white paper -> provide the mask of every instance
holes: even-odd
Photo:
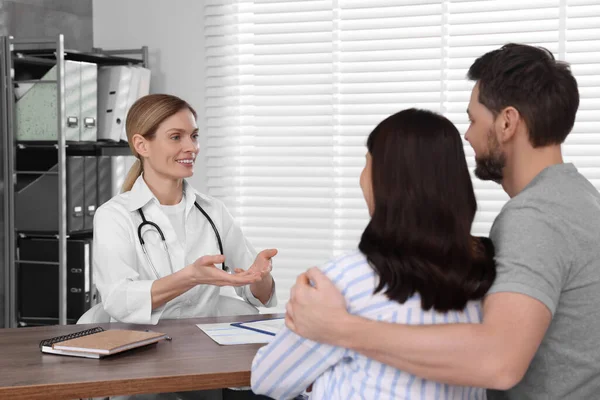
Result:
[[[197,327],[209,336],[212,340],[221,345],[231,345],[264,343],[265,344],[270,342],[274,337],[274,336],[232,326],[231,323],[219,323],[215,324],[197,324]]]
[[[269,319],[258,321],[243,323],[243,326],[256,329],[262,330],[273,334],[277,334],[285,325],[285,318],[277,318],[275,319]]]

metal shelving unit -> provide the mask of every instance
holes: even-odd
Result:
[[[5,153],[3,159],[4,205],[4,238],[5,256],[3,261],[5,266],[5,327],[16,327],[18,322],[17,309],[17,265],[22,263],[55,265],[59,266],[59,304],[58,323],[62,325],[67,324],[67,237],[67,196],[66,161],[67,155],[106,155],[110,156],[129,155],[130,151],[127,143],[97,142],[66,142],[65,85],[65,60],[84,61],[102,65],[116,65],[139,64],[148,68],[148,48],[105,51],[97,48],[91,53],[64,50],[64,35],[59,35],[56,39],[18,39],[8,36],[0,36],[0,126],[2,145]],[[25,234],[15,231],[15,187],[17,174],[30,173],[57,174],[59,183],[58,194],[58,231],[50,237],[58,238],[58,262],[39,262],[17,259],[17,237]],[[57,79],[53,81],[30,81],[57,84],[57,141],[17,141],[15,125],[14,66],[19,64],[57,66]],[[40,148],[57,151],[58,165],[57,171],[16,171],[16,158],[17,150]],[[124,55],[136,55],[140,58],[123,57]],[[31,46],[39,47],[31,50]]]
[[[0,104],[4,106],[0,108],[0,123],[2,146],[4,151],[3,168],[4,198],[3,206],[4,226],[4,272],[5,294],[4,327],[13,327],[16,322],[16,309],[12,306],[15,295],[16,282],[13,276],[16,249],[14,235],[14,183],[15,178],[12,171],[14,167],[14,139],[13,135],[14,109],[14,97],[12,93],[12,87],[13,69],[10,57],[12,45],[9,37],[0,37]]]

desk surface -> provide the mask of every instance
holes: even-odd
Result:
[[[262,345],[219,346],[194,324],[254,320],[262,316],[249,316],[171,320],[161,321],[157,326],[150,326],[118,323],[104,324],[55,326],[26,328],[0,329],[0,348],[2,352],[0,359],[0,398],[56,399],[61,398],[70,399],[124,394],[153,393],[249,386],[251,363],[255,354]],[[95,326],[117,329],[149,329],[170,335],[174,339],[101,359],[88,359],[40,353],[39,344],[40,340],[88,329]]]

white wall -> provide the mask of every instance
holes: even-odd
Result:
[[[189,181],[198,190],[206,193],[206,184],[204,148],[205,138],[202,133],[204,106],[204,55],[203,18],[204,0],[93,0],[93,45],[104,49],[135,48],[145,45],[149,47],[151,76],[151,93],[167,93],[177,95],[190,103],[199,114],[200,138],[201,151],[198,157],[194,176]]]

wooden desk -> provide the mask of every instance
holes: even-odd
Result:
[[[251,363],[255,354],[262,345],[219,346],[194,324],[254,320],[261,316],[249,316],[171,320],[162,321],[156,326],[137,325],[120,323],[0,329],[0,398],[55,399],[71,399],[126,394],[153,393],[249,386]],[[169,334],[174,339],[101,359],[90,359],[44,354],[39,350],[39,342],[44,339],[88,329],[95,326],[122,329],[149,329]]]

